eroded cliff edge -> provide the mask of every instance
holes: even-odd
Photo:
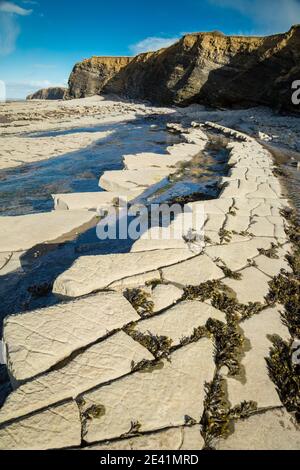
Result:
[[[27,96],[26,100],[32,100],[36,99],[41,100],[58,100],[63,99],[67,96],[68,90],[67,88],[59,87],[53,87],[49,88],[41,89],[36,92],[32,94]]]
[[[135,99],[146,99],[158,104],[168,104],[187,105],[193,103],[201,103],[213,106],[236,107],[246,107],[258,105],[264,105],[279,109],[298,112],[300,108],[292,104],[292,82],[300,78],[300,25],[295,25],[286,33],[263,37],[227,36],[217,32],[188,34],[171,47],[154,52],[141,54],[133,58],[123,57],[110,58],[102,57],[94,57],[77,64],[74,68],[69,80],[70,98],[77,98],[102,93],[113,93]]]
[[[105,85],[125,67],[129,65],[129,64],[133,57],[92,57],[76,64],[74,67],[69,79],[69,94],[70,98],[81,98],[98,94],[102,91]]]

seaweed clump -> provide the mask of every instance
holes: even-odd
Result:
[[[215,361],[218,368],[225,366],[227,367],[231,376],[235,376],[239,374],[241,369],[239,360],[243,352],[244,338],[238,329],[238,325],[233,318],[227,318],[227,322],[226,324],[218,320],[213,319],[209,319],[206,325],[209,332],[214,336],[215,342]]]
[[[294,352],[294,347],[299,348],[300,330],[300,228],[297,216],[293,210],[287,208],[281,211],[281,215],[288,221],[288,227],[285,228],[290,241],[293,245],[293,252],[287,255],[286,258],[291,268],[291,272],[282,270],[280,274],[274,277],[270,283],[270,290],[266,300],[270,304],[278,303],[284,305],[284,310],[281,314],[282,321],[289,330],[291,339],[288,343],[278,336],[273,336],[270,338],[273,345],[268,358],[266,358],[270,378],[276,386],[277,392],[283,404],[289,412],[295,413],[296,420],[300,423],[300,365],[298,348]]]
[[[136,288],[134,289],[126,289],[123,295],[131,304],[137,312],[142,318],[149,316],[153,314],[154,304],[152,300],[150,299],[150,295],[146,292],[141,289]]]
[[[184,290],[183,300],[198,300],[203,302],[210,299],[212,306],[228,314],[233,314],[242,321],[249,318],[254,315],[259,313],[267,306],[259,302],[250,302],[247,304],[242,304],[237,301],[234,292],[220,281],[208,281],[198,286],[187,286]]]
[[[269,258],[270,259],[279,259],[279,257],[277,253],[278,251],[279,246],[273,243],[272,243],[270,248],[269,249],[265,249],[261,248],[257,250],[260,254],[265,256]]]
[[[125,328],[125,332],[135,340],[151,352],[156,359],[168,358],[170,354],[172,347],[172,339],[165,336],[158,336],[150,333],[148,334],[144,334],[140,332],[134,330],[134,324],[129,327]]]
[[[300,424],[300,361],[293,361],[293,341],[288,343],[278,336],[275,335],[270,338],[273,344],[269,357],[266,359],[270,378],[275,383],[278,394],[283,404],[286,408],[288,412],[294,412],[297,420]]]
[[[257,404],[254,402],[243,402],[239,405],[231,409],[226,393],[226,381],[217,373],[211,383],[205,383],[205,391],[206,395],[204,403],[204,412],[201,419],[202,435],[205,441],[206,449],[213,449],[213,445],[215,440],[222,437],[225,438],[230,434],[234,425],[234,420],[247,418],[257,410]]]

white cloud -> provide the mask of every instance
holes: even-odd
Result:
[[[173,44],[179,40],[179,37],[168,38],[156,37],[148,37],[137,43],[132,45],[129,47],[132,53],[135,55],[145,52],[154,51],[158,50],[162,48],[168,47]]]
[[[210,3],[218,6],[235,10],[247,17],[251,18],[260,28],[260,33],[279,32],[288,30],[292,25],[300,22],[300,4],[299,0],[208,0]]]
[[[27,16],[31,14],[33,10],[28,10],[21,7],[11,2],[5,1],[0,1],[0,12],[6,13],[10,13],[15,14],[22,16]]]
[[[33,10],[28,10],[21,7],[11,2],[4,1],[0,1],[0,56],[10,55],[15,49],[17,39],[20,33],[20,29],[17,17],[20,16],[27,16],[31,14]]]

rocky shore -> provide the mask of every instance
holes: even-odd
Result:
[[[54,138],[52,156],[91,144],[104,136],[93,134],[76,138],[75,126],[87,126],[105,121],[122,121],[159,113],[169,117],[168,130],[180,136],[181,142],[170,146],[165,154],[145,153],[124,156],[124,169],[105,172],[98,183],[104,192],[92,193],[54,194],[54,210],[49,213],[0,218],[1,273],[17,270],[19,256],[41,243],[52,243],[71,233],[77,233],[94,224],[100,210],[106,211],[124,196],[133,206],[152,193],[162,180],[171,178],[178,170],[178,165],[191,162],[208,145],[211,132],[227,137],[229,173],[219,182],[219,194],[216,199],[187,201],[193,214],[203,211],[205,216],[201,225],[191,223],[181,240],[157,237],[157,231],[152,228],[133,244],[129,252],[79,256],[73,264],[56,278],[52,291],[60,301],[53,305],[9,316],[4,320],[3,335],[11,391],[0,410],[0,449],[146,449],[187,450],[208,448],[223,449],[299,449],[299,365],[291,359],[294,341],[299,339],[299,251],[299,230],[292,215],[289,195],[280,181],[272,155],[255,136],[264,129],[255,125],[255,118],[268,110],[220,113],[212,119],[213,113],[197,107],[159,109],[140,104],[105,101],[93,98],[56,104],[49,103],[30,108],[31,104],[3,105],[7,123],[1,125],[4,132],[1,164],[6,167],[49,157],[41,145],[42,139],[48,144],[50,137],[28,137],[22,133],[62,128],[74,129],[74,133]],[[291,117],[290,142],[298,135],[299,127]],[[276,115],[265,125],[275,140]]]

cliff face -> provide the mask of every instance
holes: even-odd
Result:
[[[64,99],[66,94],[68,91],[68,89],[60,87],[51,87],[53,88],[48,88],[39,90],[31,95],[27,96],[27,100],[39,99],[46,100],[55,100]]]
[[[146,99],[158,104],[167,104],[187,105],[193,103],[201,103],[213,106],[228,107],[246,107],[258,105],[265,105],[280,109],[299,111],[298,107],[294,106],[291,101],[292,93],[291,85],[294,80],[300,79],[300,26],[295,26],[287,33],[264,37],[250,37],[226,36],[219,33],[201,33],[186,35],[180,41],[168,48],[151,53],[141,54],[131,60],[119,70],[110,63],[101,64],[104,59],[98,58],[96,63],[92,59],[76,66],[70,80],[71,97],[85,96],[91,93],[114,93],[136,99]],[[80,81],[80,93],[74,92],[74,85]]]
[[[128,57],[92,57],[91,59],[87,59],[75,65],[69,79],[69,94],[70,98],[80,98],[88,96],[92,96],[100,93],[109,80],[121,71],[125,67],[129,64],[132,58]]]

